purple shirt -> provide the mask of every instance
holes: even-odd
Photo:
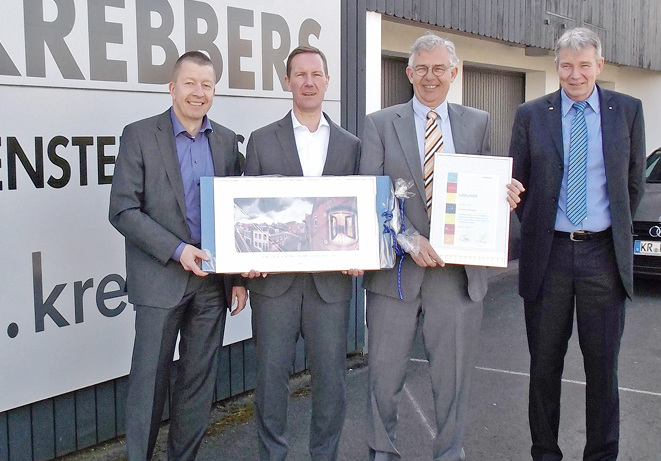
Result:
[[[191,244],[197,245],[201,244],[201,220],[200,197],[200,176],[214,176],[214,169],[208,135],[212,130],[211,123],[205,114],[199,133],[194,137],[190,135],[177,118],[172,108],[170,112],[173,127],[177,156],[180,169],[184,192],[186,219],[191,235]],[[171,257],[178,262],[186,242],[182,241]]]

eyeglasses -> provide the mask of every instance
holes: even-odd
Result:
[[[428,72],[430,68],[432,72],[436,77],[442,77],[445,73],[447,71],[453,68],[455,66],[448,67],[441,65],[435,65],[431,67],[423,65],[420,65],[413,67],[415,74],[420,77],[424,77]]]

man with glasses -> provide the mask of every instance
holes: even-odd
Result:
[[[463,443],[468,411],[470,374],[482,319],[482,300],[488,290],[485,267],[446,265],[429,244],[430,183],[433,171],[428,162],[435,152],[475,154],[489,154],[489,113],[447,102],[447,93],[458,72],[454,43],[427,32],[414,43],[406,71],[414,91],[414,97],[407,103],[387,108],[367,116],[363,134],[360,174],[389,175],[393,181],[400,178],[415,184],[412,191],[415,195],[404,202],[405,228],[418,233],[412,240],[413,249],[404,257],[400,274],[397,268],[364,274],[364,286],[367,291],[367,312],[369,364],[369,398],[367,414],[367,429],[370,459],[380,461],[401,459],[395,441],[398,410],[419,318],[423,318],[422,333],[431,376],[437,431],[433,444],[433,459],[447,461],[465,459]],[[514,181],[516,186],[508,185],[507,198],[512,209],[519,200],[520,183]]]

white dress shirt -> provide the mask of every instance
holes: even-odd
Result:
[[[323,171],[327,155],[330,133],[330,127],[326,119],[322,114],[320,120],[319,125],[316,131],[312,132],[304,125],[299,122],[292,109],[291,113],[297,150],[304,176],[321,176]]]

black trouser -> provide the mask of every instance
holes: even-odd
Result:
[[[531,361],[530,374],[529,416],[532,439],[532,458],[537,461],[555,461],[563,458],[557,442],[560,416],[561,381],[565,356],[572,331],[574,310],[576,314],[580,347],[583,355],[586,378],[586,443],[583,460],[613,460],[617,458],[619,433],[619,403],[617,370],[621,336],[624,326],[626,295],[618,272],[611,236],[575,243],[567,238],[554,238],[549,262],[540,293],[536,300],[525,300],[525,315]]]

